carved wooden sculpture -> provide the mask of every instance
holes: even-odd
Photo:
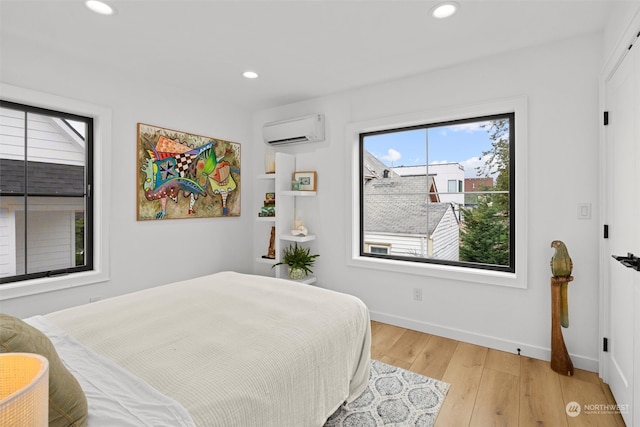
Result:
[[[551,344],[551,368],[556,372],[563,375],[572,376],[574,371],[573,364],[566,348],[562,333],[561,326],[562,296],[561,286],[567,286],[569,282],[573,280],[572,276],[568,277],[551,277],[551,284],[552,313]]]
[[[566,246],[562,241],[554,240],[550,245],[555,249],[555,253],[551,260],[551,268],[553,276],[551,280],[552,315],[551,340],[551,368],[556,372],[560,374],[569,376],[573,375],[573,364],[566,348],[563,337],[561,327],[569,327],[568,308],[568,283],[574,280],[571,276],[573,265]]]
[[[270,241],[267,256],[267,258],[274,259],[275,259],[275,227],[271,227]]]

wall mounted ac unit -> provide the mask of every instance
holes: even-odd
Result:
[[[263,136],[264,142],[268,145],[273,146],[311,142],[316,142],[324,140],[325,134],[324,114],[315,114],[307,116],[280,121],[267,123],[263,125]]]

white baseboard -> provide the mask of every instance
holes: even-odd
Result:
[[[550,361],[550,348],[531,345],[525,343],[507,340],[492,336],[480,334],[435,324],[383,313],[371,311],[370,316],[372,320],[392,325],[427,333],[434,335],[478,345],[515,354],[518,354],[517,349],[520,349],[520,355],[542,360]],[[598,372],[598,360],[574,354],[570,354],[574,367],[593,372]]]

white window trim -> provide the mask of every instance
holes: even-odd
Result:
[[[109,281],[110,262],[109,249],[109,211],[111,190],[110,189],[111,139],[112,117],[111,109],[85,102],[0,83],[0,92],[4,100],[58,111],[62,111],[79,115],[92,117],[94,121],[94,135],[93,160],[94,179],[93,183],[94,219],[94,267],[92,271],[73,273],[68,275],[28,280],[0,285],[0,301],[69,288]]]
[[[527,229],[527,153],[528,149],[527,136],[527,126],[528,116],[526,95],[478,104],[438,109],[350,123],[346,126],[345,141],[346,176],[351,178],[346,193],[347,219],[348,235],[352,236],[347,241],[347,265],[355,267],[374,269],[461,281],[520,288],[527,288],[527,246],[528,242]],[[407,127],[429,123],[443,122],[472,117],[476,117],[515,112],[515,137],[516,141],[515,156],[515,226],[516,240],[515,257],[516,273],[511,273],[473,268],[365,257],[359,255],[360,230],[359,135],[366,132],[373,132],[393,128]]]

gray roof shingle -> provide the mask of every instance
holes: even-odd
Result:
[[[27,162],[28,174],[28,195],[67,196],[83,197],[85,188],[84,167],[80,166],[38,162]],[[24,162],[18,160],[0,159],[0,195],[24,195]]]
[[[366,183],[364,187],[365,208],[364,219],[364,232],[379,232],[418,235],[431,235],[448,209],[452,209],[451,204],[447,203],[437,203],[427,202],[429,196],[428,192],[429,184],[433,181],[432,177],[420,176],[412,176],[400,177],[397,176],[383,179],[373,179]]]
[[[368,151],[364,150],[363,159],[363,175],[365,180],[377,178],[383,178],[385,170],[388,170],[389,177],[394,177],[399,176],[394,172],[393,172],[392,168],[387,166],[377,158]]]

